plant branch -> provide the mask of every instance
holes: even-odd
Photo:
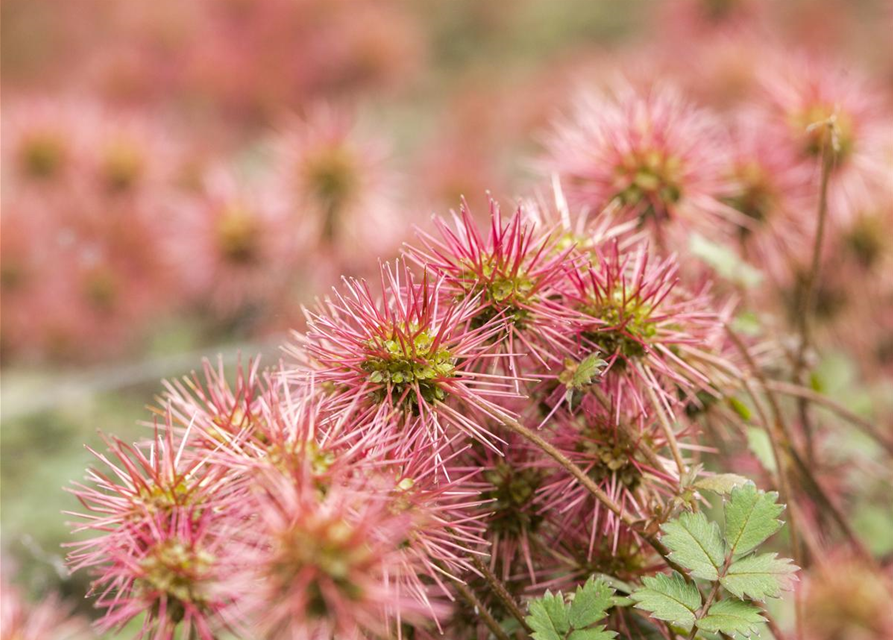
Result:
[[[658,417],[659,422],[666,438],[679,472],[680,478],[686,474],[686,466],[680,452],[676,438],[671,425],[663,410],[659,400],[651,386],[646,383],[645,388],[651,402]]]
[[[745,378],[743,382],[746,390],[752,401],[769,438],[778,474],[778,486],[783,502],[793,506],[788,460],[782,453],[790,444],[783,418],[777,403],[769,390],[765,376],[753,358],[743,340],[726,324],[726,331],[735,346],[747,363],[749,368],[765,390],[773,410],[774,422],[770,422],[764,408],[749,379]],[[799,521],[792,508],[788,517],[790,530],[792,554],[797,565],[801,567],[805,566],[799,532]],[[795,622],[798,638],[802,638],[803,606],[801,591],[797,590],[795,594]]]
[[[886,437],[877,427],[874,423],[859,416],[831,398],[823,394],[799,385],[780,381],[768,381],[768,387],[776,392],[804,399],[819,405],[831,411],[861,430],[865,434],[875,440],[893,456],[893,441]]]
[[[471,556],[472,562],[476,570],[483,576],[492,592],[496,596],[509,612],[520,624],[528,634],[534,631],[527,623],[524,615],[520,607],[502,582],[478,556]]]
[[[697,621],[704,617],[708,612],[717,596],[721,584],[721,580],[726,574],[733,560],[733,553],[729,551],[714,583],[703,605],[696,615],[696,619],[687,640],[694,640],[698,630]]]
[[[806,277],[798,311],[796,328],[799,339],[794,366],[794,380],[802,385],[806,369],[806,356],[811,343],[811,322],[815,305],[816,287],[821,261],[821,255],[826,225],[828,206],[828,188],[835,157],[836,135],[836,120],[833,116],[825,121],[814,125],[822,128],[821,176],[816,229],[810,267]],[[798,400],[798,412],[805,436],[806,444],[806,455],[811,464],[814,460],[814,447],[813,428],[808,410],[808,402],[802,398]]]
[[[451,577],[457,591],[475,611],[497,640],[512,640],[502,628],[489,611],[467,585],[457,578]]]

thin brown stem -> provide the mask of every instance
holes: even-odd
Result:
[[[718,594],[721,583],[721,579],[724,578],[733,560],[733,553],[729,551],[721,568],[718,573],[718,577],[714,583],[703,605],[696,615],[696,620],[688,637],[688,640],[694,640],[698,630],[697,621],[704,617],[708,612]]]
[[[686,472],[686,466],[680,452],[676,438],[671,425],[663,410],[659,400],[651,386],[646,384],[645,387],[647,393],[657,415],[659,424],[661,426],[679,472],[680,478],[684,476]]]
[[[833,116],[826,121],[813,126],[821,126],[823,130],[822,143],[820,188],[817,217],[817,225],[809,271],[807,272],[797,317],[796,329],[799,338],[794,367],[794,380],[802,385],[806,369],[806,358],[811,342],[811,323],[815,305],[816,285],[820,269],[822,248],[825,232],[828,208],[828,188],[835,157],[836,122]],[[808,402],[801,398],[798,402],[798,411],[806,442],[806,456],[809,463],[814,463],[814,437]]]
[[[803,386],[781,381],[769,381],[768,385],[773,391],[798,398],[802,398],[809,402],[822,406],[847,421],[877,442],[893,456],[893,442],[880,431],[874,423],[859,416],[834,400],[825,395]]]
[[[452,578],[455,587],[460,596],[473,608],[482,621],[488,628],[497,640],[511,640],[508,634],[503,629],[473,591],[463,582],[456,578]]]
[[[508,611],[519,623],[528,634],[534,631],[527,623],[524,615],[520,607],[503,583],[478,556],[472,556],[472,562],[475,568],[485,579],[490,589]]]
[[[791,447],[780,408],[768,388],[767,382],[763,373],[753,358],[743,340],[734,332],[730,326],[726,325],[726,331],[733,343],[748,365],[752,373],[766,390],[773,412],[774,422],[770,421],[761,401],[748,378],[743,381],[746,390],[752,401],[769,438],[771,447],[777,470],[778,486],[783,502],[793,505],[788,460],[781,453]],[[801,567],[805,566],[799,534],[799,522],[792,508],[788,515],[792,552],[796,564]],[[802,639],[803,607],[801,590],[796,590],[795,595],[795,623],[798,639]]]
[[[766,620],[766,624],[772,634],[776,640],[786,640],[786,635],[782,631],[772,615],[764,608],[763,609],[762,614]]]

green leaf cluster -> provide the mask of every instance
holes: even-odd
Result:
[[[564,364],[565,368],[559,375],[559,381],[567,388],[566,399],[569,404],[572,404],[575,392],[581,392],[591,385],[596,378],[600,375],[607,362],[599,357],[595,354],[591,354],[578,363],[570,359],[566,359]]]
[[[547,590],[544,596],[529,603],[529,614],[526,618],[526,622],[533,630],[532,636],[536,640],[611,640],[617,636],[616,632],[607,630],[604,624],[597,624],[606,617],[608,611],[613,605],[615,592],[604,580],[591,577],[582,587],[578,586],[575,593],[565,597],[561,592],[555,594]]]
[[[787,558],[778,558],[776,553],[756,553],[757,548],[784,525],[778,517],[785,508],[777,503],[778,493],[759,491],[752,482],[742,483],[741,477],[729,474],[699,481],[696,486],[728,496],[724,510],[724,529],[700,512],[686,512],[663,525],[661,540],[670,552],[669,558],[687,571],[690,579],[675,572],[671,575],[659,575],[643,580],[644,586],[630,595],[637,608],[651,612],[653,617],[688,631],[695,627],[700,631],[733,635],[750,636],[756,633],[759,625],[764,619],[758,606],[754,604],[779,595],[781,591],[790,588],[797,568]],[[706,605],[694,578],[710,582],[713,596],[722,595],[722,599],[711,597]]]

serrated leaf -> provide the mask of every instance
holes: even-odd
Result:
[[[722,495],[728,495],[735,487],[742,486],[748,482],[748,479],[737,474],[729,473],[702,478],[693,485],[698,489],[710,491]]]
[[[773,553],[749,556],[731,564],[726,575],[719,581],[727,590],[739,598],[748,598],[761,601],[768,597],[776,597],[781,591],[790,589],[795,578],[794,573],[799,569],[786,558],[777,558],[777,554]]]
[[[533,630],[533,637],[537,640],[563,640],[570,629],[568,620],[567,607],[561,594],[553,594],[547,590],[543,597],[529,602],[529,614],[526,618],[527,623]]]
[[[782,523],[777,517],[785,507],[776,503],[779,494],[772,492],[759,491],[754,484],[749,482],[743,486],[733,489],[728,502],[725,507],[725,537],[731,553],[737,557],[752,550],[775,533],[782,527]]]
[[[575,630],[569,635],[568,640],[611,640],[617,636],[617,632],[606,630],[604,626],[600,626],[595,628]]]
[[[737,599],[728,599],[717,602],[711,606],[707,614],[697,622],[697,627],[704,631],[716,633],[724,633],[730,635],[742,635],[748,637],[759,633],[758,625],[766,620],[755,606]]]
[[[586,387],[592,384],[594,378],[598,376],[601,369],[608,363],[595,354],[591,354],[578,363],[570,359],[565,360],[565,370],[559,374],[559,381],[563,383],[569,390],[582,390]]]
[[[631,598],[637,602],[636,607],[650,612],[654,618],[672,623],[683,628],[690,629],[695,621],[697,611],[701,605],[701,596],[696,586],[687,582],[678,572],[671,575],[660,574],[642,579],[645,586],[631,594]]]
[[[614,590],[601,580],[590,577],[583,587],[578,587],[570,606],[568,618],[572,628],[579,630],[591,625],[605,617],[607,611],[613,604]]]
[[[675,520],[665,523],[661,528],[663,532],[661,540],[671,551],[670,555],[672,559],[691,571],[693,576],[708,580],[716,580],[719,576],[719,570],[723,565],[725,558],[725,546],[718,524],[708,521],[703,513],[695,513],[685,512]]]

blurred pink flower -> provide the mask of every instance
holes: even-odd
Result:
[[[893,133],[890,111],[881,94],[851,70],[839,68],[822,60],[801,55],[788,60],[785,65],[775,65],[763,71],[764,105],[773,127],[765,132],[780,145],[784,146],[796,161],[791,170],[818,195],[820,162],[826,138],[836,151],[829,190],[829,213],[836,219],[845,220],[860,210],[872,207],[891,187],[887,154]],[[805,210],[808,219],[813,221],[815,208]],[[827,137],[829,126],[833,129]]]
[[[50,595],[36,603],[29,603],[17,587],[8,582],[5,576],[0,583],[0,636],[5,640],[87,640],[95,637],[90,631],[86,621],[71,615],[70,608],[65,606],[56,595]]]
[[[737,218],[737,214],[720,201],[731,192],[732,184],[723,173],[728,145],[727,132],[712,114],[692,105],[676,89],[658,85],[640,92],[625,83],[615,88],[613,97],[583,93],[577,96],[571,116],[557,122],[546,144],[546,154],[540,165],[545,172],[557,174],[573,206],[585,206],[623,220],[633,219],[654,233],[659,244],[664,245],[671,238],[668,234],[679,227],[697,229],[714,236],[728,228],[728,222]]]
[[[388,497],[363,490],[362,484],[333,483],[322,494],[313,483],[292,481],[277,474],[260,477],[260,491],[256,492],[251,507],[257,514],[250,537],[239,552],[245,572],[232,575],[233,587],[243,592],[239,604],[254,620],[263,637],[274,639],[362,638],[371,635],[396,635],[401,625],[421,622],[430,615],[431,607],[418,594],[401,591],[401,571],[415,571],[403,548],[411,531],[409,515],[393,513]],[[246,582],[256,584],[256,588],[244,590]]]
[[[387,149],[382,140],[365,132],[349,112],[325,105],[315,105],[303,119],[294,118],[285,122],[273,143],[275,151],[274,166],[282,193],[286,195],[315,239],[319,249],[317,260],[333,262],[336,269],[349,272],[370,261],[392,253],[399,242],[400,222],[394,202],[394,177],[387,167]]]
[[[276,305],[281,297],[287,297],[306,237],[306,230],[292,208],[287,196],[269,183],[250,182],[229,169],[216,167],[206,176],[202,192],[184,201],[170,202],[171,215],[176,231],[164,237],[170,264],[176,271],[188,295],[201,304],[207,304],[220,313],[232,315],[252,305]]]

